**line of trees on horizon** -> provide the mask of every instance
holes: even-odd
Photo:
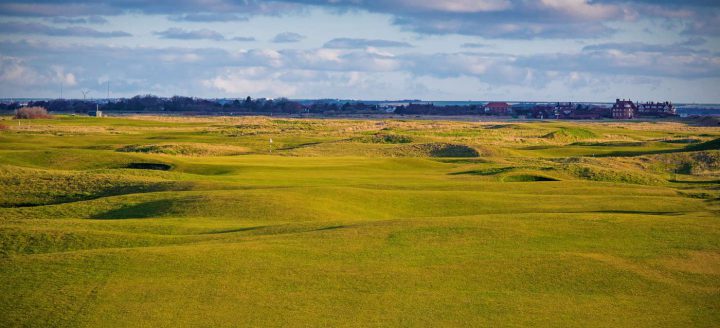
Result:
[[[150,95],[139,95],[131,98],[123,98],[106,102],[94,100],[70,99],[61,99],[30,101],[26,105],[18,102],[0,104],[0,110],[13,111],[26,106],[34,106],[46,108],[51,112],[62,113],[87,113],[99,109],[105,112],[130,113],[158,113],[162,112],[179,113],[205,114],[209,115],[234,113],[238,114],[247,113],[270,114],[274,113],[285,114],[298,114],[305,113],[322,114],[345,113],[374,113],[381,112],[379,106],[360,102],[353,102],[339,103],[320,100],[307,105],[302,103],[284,98],[273,99],[259,98],[254,99],[250,97],[228,101],[178,96],[167,98]]]
[[[231,115],[254,114],[268,115],[277,114],[312,114],[329,116],[355,114],[363,115],[370,114],[422,115],[507,116],[511,115],[532,118],[596,119],[612,117],[612,110],[605,106],[586,105],[577,103],[537,104],[517,104],[512,106],[503,102],[495,102],[493,107],[476,104],[438,106],[432,103],[408,102],[408,104],[393,107],[383,106],[376,103],[366,103],[354,101],[341,101],[329,99],[299,102],[285,98],[272,99],[247,97],[243,99],[224,100],[177,96],[167,98],[153,95],[138,95],[133,97],[109,100],[56,99],[31,101],[26,103],[0,103],[0,111],[13,112],[23,107],[42,107],[53,113],[69,113],[84,114],[99,110],[109,113],[173,113],[191,115]],[[649,114],[645,112],[645,116],[654,116]]]

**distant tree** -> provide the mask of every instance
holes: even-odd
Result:
[[[48,112],[45,108],[41,107],[24,107],[17,110],[14,117],[16,119],[35,119],[52,118],[52,116],[48,114]]]
[[[17,102],[12,102],[10,103],[0,103],[0,110],[5,111],[12,111],[16,110],[22,106]]]

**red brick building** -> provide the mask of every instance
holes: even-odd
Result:
[[[667,102],[648,102],[638,105],[638,111],[637,115],[640,116],[663,117],[668,116],[672,116],[676,115],[676,110],[671,102],[665,101]]]
[[[492,115],[498,115],[505,116],[510,115],[510,106],[508,103],[504,102],[490,102],[484,106],[485,108],[485,112]]]
[[[616,101],[612,108],[612,119],[632,119],[636,116],[637,110],[637,106],[630,100],[624,100],[616,99]]]

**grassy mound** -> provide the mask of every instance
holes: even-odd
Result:
[[[45,150],[16,150],[4,152],[0,155],[0,164],[36,168],[40,169],[63,170],[90,170],[120,168],[126,167],[129,163],[143,161],[145,155],[133,153],[121,153],[99,149],[54,149],[48,148]]]
[[[249,149],[245,147],[234,146],[230,145],[219,145],[196,143],[172,143],[170,144],[158,144],[136,145],[128,145],[116,150],[120,152],[130,152],[149,153],[175,155],[192,156],[228,156],[245,154],[249,153]]]
[[[562,166],[562,170],[569,174],[577,177],[583,179],[598,181],[647,185],[659,185],[665,183],[666,181],[660,177],[652,174],[645,173],[637,169],[623,169],[609,168],[605,166],[583,163],[577,163],[573,164],[567,164]]]
[[[363,137],[357,139],[361,142],[371,143],[388,144],[401,144],[410,143],[414,140],[410,137],[405,135],[391,134],[385,134],[379,133],[371,136]]]
[[[688,174],[693,174],[697,175],[704,174],[720,174],[720,151],[701,151],[697,152],[681,152],[644,156],[640,158],[643,162],[644,166],[653,171],[658,172]]]
[[[592,131],[586,129],[580,128],[566,128],[564,127],[558,130],[547,134],[542,137],[548,139],[570,140],[589,139],[596,138],[599,136]]]
[[[92,219],[114,219],[172,217],[204,217],[229,218],[266,221],[270,218],[284,218],[291,221],[305,221],[320,218],[338,216],[332,209],[338,205],[333,202],[317,203],[304,203],[300,193],[295,192],[279,193],[263,190],[252,190],[248,191],[208,191],[200,193],[194,192],[171,195],[164,193],[138,197],[134,195],[120,199],[113,199],[110,208],[104,211],[91,214]]]
[[[428,143],[424,144],[416,144],[397,147],[388,151],[391,156],[408,157],[479,157],[479,152],[475,149],[469,146],[457,144],[443,143]]]
[[[161,180],[163,179],[112,174],[97,174],[86,172],[74,172],[32,169],[1,165],[0,170],[0,207],[13,207],[45,205],[91,199],[108,196],[135,193],[140,193],[167,190],[179,190],[188,188],[190,184]]]

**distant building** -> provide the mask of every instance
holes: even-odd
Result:
[[[665,101],[667,102],[648,102],[638,105],[637,112],[638,116],[653,116],[658,117],[673,116],[677,115],[675,108],[671,102]]]
[[[95,117],[103,117],[103,115],[102,111],[99,110],[99,106],[97,105],[96,104],[96,109],[97,110],[88,112],[88,116]]]
[[[504,102],[490,102],[484,106],[484,109],[485,113],[489,114],[494,115],[506,116],[510,114],[510,106],[508,103]]]
[[[611,110],[613,119],[633,119],[636,115],[637,110],[637,106],[630,100],[623,100],[617,99]]]
[[[553,118],[555,114],[554,111],[555,109],[553,105],[548,104],[544,104],[542,105],[536,105],[533,109],[533,116],[534,118],[543,119],[549,119]]]
[[[608,118],[612,116],[611,113],[611,109],[607,107],[601,106],[589,105],[584,106],[579,106],[569,118],[574,119],[600,119],[606,117]]]

